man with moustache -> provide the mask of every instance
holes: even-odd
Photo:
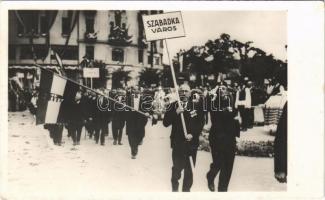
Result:
[[[184,192],[190,192],[191,187],[193,183],[193,170],[191,167],[190,159],[193,159],[193,163],[195,166],[197,150],[199,143],[199,135],[201,134],[204,124],[204,120],[203,103],[202,98],[198,98],[198,91],[193,91],[191,95],[190,89],[188,85],[182,85],[180,88],[180,94],[182,103],[182,107],[180,107],[177,101],[171,103],[168,107],[163,120],[163,124],[165,127],[172,126],[171,136],[170,134],[172,153],[172,161],[173,161],[171,182],[172,184],[172,191],[177,193],[179,185],[179,182],[178,182],[181,177],[181,173],[184,169],[184,176],[182,190]],[[183,113],[187,132],[184,136],[184,131],[181,119],[181,113]]]

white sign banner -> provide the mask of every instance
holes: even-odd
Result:
[[[22,73],[18,72],[17,75],[18,78],[24,78],[24,73]]]
[[[149,41],[164,39],[170,38],[185,37],[185,30],[180,10],[176,12],[172,12],[160,14],[150,15],[144,15],[142,16],[143,20],[146,37],[146,40]]]
[[[88,78],[99,78],[99,68],[84,68],[83,71],[83,77]]]

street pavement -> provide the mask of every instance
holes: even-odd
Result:
[[[74,147],[70,138],[67,138],[66,128],[63,134],[64,146],[55,146],[43,126],[36,126],[34,118],[27,112],[9,113],[8,153],[8,195],[16,197],[33,196],[56,196],[61,197],[78,194],[86,194],[90,196],[104,196],[110,193],[121,192],[171,192],[171,186],[170,182],[172,161],[169,137],[171,128],[164,128],[161,122],[152,127],[150,121],[146,127],[146,134],[143,144],[139,148],[137,159],[131,159],[130,149],[125,132],[122,139],[123,145],[113,145],[111,130],[104,146],[96,144],[93,139],[85,138],[85,129],[82,133],[81,145]],[[229,192],[264,191],[286,191],[286,184],[279,183],[274,179],[273,170],[273,158],[260,158],[236,156],[232,175],[229,187]],[[197,157],[197,165],[194,172],[194,183],[191,192],[209,192],[205,176],[212,159],[209,152],[199,151]],[[254,134],[258,134],[260,128],[254,128]],[[216,186],[219,181],[216,177]]]

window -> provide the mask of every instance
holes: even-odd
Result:
[[[40,33],[43,34],[47,34],[47,27],[49,22],[48,21],[46,16],[40,16]]]
[[[138,59],[139,63],[143,63],[143,55],[144,53],[142,49],[139,49],[138,52]]]
[[[160,48],[163,48],[164,47],[163,40],[160,40]]]
[[[94,18],[92,17],[86,17],[86,33],[94,33]]]
[[[30,17],[28,21],[31,24],[29,24],[31,29],[26,31],[30,32],[34,32],[32,33],[37,34],[39,33],[39,13],[36,11],[31,11],[32,15]]]
[[[157,48],[156,41],[152,41],[151,43],[152,47],[151,45],[151,51],[153,51],[153,53],[157,53]]]
[[[161,64],[160,63],[159,61],[160,61],[159,57],[157,57],[153,60],[155,60],[154,64],[157,65]]]
[[[121,17],[122,19],[121,13],[122,15],[121,11],[116,11],[114,12],[115,16],[115,25],[121,27]]]
[[[93,60],[94,60],[94,46],[86,46],[86,55],[88,59]]]
[[[124,60],[124,53],[123,49],[113,49],[112,52],[112,60],[115,61],[123,62]]]
[[[15,60],[16,58],[16,50],[15,46],[11,45],[9,47],[9,53],[8,51],[9,56],[8,54],[10,60]]]
[[[69,33],[69,18],[67,17],[62,17],[62,35],[68,35]]]
[[[25,46],[21,46],[20,57],[20,59],[33,59],[33,55],[32,53],[31,46],[27,45]]]
[[[53,50],[59,54],[61,54],[63,55],[60,55],[62,60],[64,59],[67,60],[77,60],[78,58],[78,46],[70,46],[66,47],[63,45],[52,45],[51,48]],[[51,55],[51,59],[55,60],[56,59],[54,55]],[[60,53],[63,52],[64,52],[64,54]]]
[[[153,60],[153,57],[149,55],[148,58],[148,64],[152,64]]]
[[[18,36],[22,36],[24,33],[24,29],[23,25],[19,22],[17,20],[17,34]]]

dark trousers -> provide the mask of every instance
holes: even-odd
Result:
[[[56,125],[51,125],[49,129],[50,135],[50,136],[53,140],[54,144],[61,144],[62,140],[63,125],[54,124]]]
[[[249,108],[248,111],[248,128],[253,128],[254,122],[254,108]]]
[[[240,116],[242,120],[241,126],[243,129],[247,129],[249,126],[249,109],[244,107],[245,106],[240,106],[242,105],[238,106],[238,111],[239,109]]]
[[[76,142],[80,142],[81,135],[82,129],[82,124],[68,124],[68,131],[70,136],[71,136],[74,143]]]
[[[128,140],[131,150],[131,155],[133,156],[137,155],[138,151],[138,147],[143,138],[144,132],[144,127],[142,131],[142,128],[141,130],[137,129],[131,131],[133,132],[128,132]]]
[[[195,165],[196,160],[197,148],[194,148],[189,151],[184,148],[180,148],[174,147],[172,150],[172,159],[173,163],[172,170],[172,176],[171,180],[172,186],[172,191],[174,192],[178,191],[179,182],[178,184],[178,182],[181,177],[181,173],[183,169],[184,171],[184,176],[182,190],[184,192],[189,192],[193,183],[193,175],[190,162],[190,154],[192,157]]]
[[[90,138],[92,138],[93,134],[94,136],[95,127],[93,122],[92,121],[88,121],[85,126],[86,129],[88,133]]]
[[[208,179],[212,180],[213,182],[215,178],[220,171],[218,186],[218,191],[227,191],[232,172],[235,155],[235,146],[236,144],[235,139],[227,139],[230,141],[224,140],[214,141],[210,141],[210,144],[213,162],[211,163],[209,172],[208,173]]]
[[[123,128],[124,127],[119,125],[121,124],[113,121],[112,122],[112,130],[114,142],[115,141],[121,142],[122,138]]]
[[[97,144],[99,141],[100,138],[100,143],[103,144],[105,143],[105,135],[108,134],[108,123],[103,123],[105,122],[98,124],[97,123],[95,130],[95,140]]]

